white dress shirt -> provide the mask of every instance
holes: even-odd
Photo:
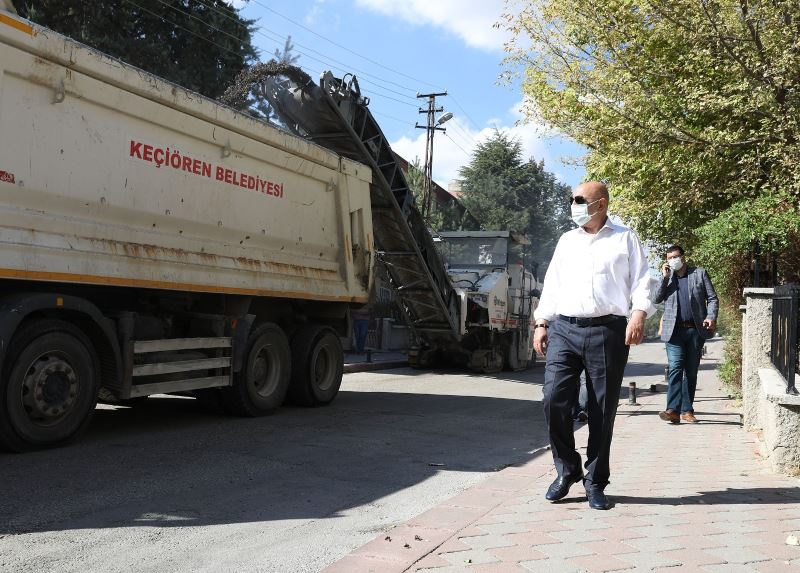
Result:
[[[603,227],[595,234],[589,233],[580,227],[565,233],[560,238],[547,271],[539,304],[534,313],[535,319],[551,321],[562,315],[573,317],[597,317],[611,314],[627,316],[630,310],[642,310],[649,316],[656,311],[650,296],[650,275],[646,256],[638,236],[630,228],[616,224],[607,218]]]

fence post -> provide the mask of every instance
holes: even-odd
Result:
[[[800,285],[794,284],[775,286],[773,301],[771,343],[770,357],[773,365],[782,375],[786,383],[786,394],[798,395],[795,382],[797,370],[798,346],[798,337],[800,333]]]

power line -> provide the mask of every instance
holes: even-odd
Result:
[[[264,4],[258,0],[249,0],[254,3],[277,15],[293,24],[334,45],[352,54],[391,72],[421,84],[436,88],[441,87],[434,84],[413,77],[402,72],[396,70],[360,54],[336,42],[297,22]]]
[[[454,96],[451,96],[453,101],[459,109],[463,112],[465,116],[473,125],[478,131],[481,131],[481,127],[477,125],[477,123],[472,120],[472,119],[466,111]]]
[[[230,37],[238,42],[242,42],[242,39],[216,27],[204,20],[200,17],[184,11],[177,7],[169,5],[163,0],[156,0],[161,4],[193,19],[197,20],[210,29]],[[412,107],[417,107],[417,104],[395,98],[393,94],[403,97],[409,97],[384,87],[369,80],[361,78],[365,83],[374,85],[376,89],[382,89],[392,94],[388,95],[377,93],[375,95]],[[163,20],[187,31],[198,37],[202,37],[181,26],[176,23],[161,16],[158,16]],[[299,53],[328,67],[329,63],[302,52]],[[205,39],[214,45],[231,53],[236,53],[210,40]],[[348,69],[331,66],[347,74]],[[125,0],[155,15],[156,14],[128,0]],[[203,3],[199,0],[202,5],[208,8],[216,10],[216,9]],[[262,35],[274,41],[276,40],[262,33]],[[217,10],[217,12],[231,18],[223,13]],[[233,18],[234,21],[239,22],[239,20]],[[279,38],[286,39],[278,35]]]
[[[161,19],[161,20],[187,32],[192,35],[229,53],[239,56],[242,55],[219,44],[178,24],[150,10],[139,5],[131,0],[123,0],[126,2],[140,9],[141,10]]]
[[[465,155],[469,156],[472,155],[468,152],[462,147],[449,135],[445,132],[445,137],[446,137],[464,153]]]
[[[374,111],[373,114],[407,125],[413,127],[415,126],[415,123],[408,120],[402,119],[380,112]]]
[[[476,138],[462,127],[456,123],[453,123],[450,128],[454,133],[459,135],[459,137],[466,141],[468,145],[473,146],[479,144]]]
[[[355,71],[363,78],[373,78],[375,80],[396,86],[401,89],[414,93],[415,91],[407,86],[379,77],[359,69],[351,67],[347,64],[329,57],[325,54],[307,46],[294,42],[293,44],[305,50],[326,58],[328,60],[321,60],[316,58],[301,50],[297,50],[299,53],[326,65],[330,67],[329,61],[339,65],[338,69],[344,72],[350,72]],[[262,26],[257,26],[256,32],[269,39],[276,42],[280,41],[284,42],[289,38]],[[201,4],[207,8],[213,10],[227,18],[240,22],[237,18],[223,12],[213,6],[207,4],[202,0],[196,0]],[[414,97],[394,92],[397,95],[415,101]],[[377,86],[384,87],[376,83],[364,79],[365,83],[372,83]],[[279,39],[276,39],[266,34],[268,32]],[[383,88],[392,91],[390,88]]]
[[[239,57],[241,54],[222,45],[209,38],[195,32],[162,15],[140,5],[132,0],[123,0],[126,2],[151,15],[162,20],[162,21],[186,32],[193,36],[226,52]],[[167,7],[199,21],[208,28],[230,37],[240,43],[242,39],[236,36],[218,28],[207,22],[200,17],[184,11],[174,6],[170,6],[162,0],[158,0],[163,6]],[[416,108],[417,105],[380,93],[372,93],[371,96],[391,100],[401,104]],[[197,0],[203,5],[238,22],[239,20],[228,15],[211,6],[206,5],[201,0]],[[402,95],[374,83],[368,80],[362,80],[366,83],[375,85],[378,89],[384,89],[395,95]],[[301,52],[302,55],[327,66],[327,62]],[[393,120],[410,125],[412,123],[392,116],[381,114]],[[260,32],[269,39],[276,41],[276,40]],[[335,68],[345,72],[348,70],[340,68]]]

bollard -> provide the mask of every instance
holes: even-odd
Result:
[[[669,369],[670,368],[666,367],[664,369],[664,380],[666,385],[670,384],[669,383]]]
[[[372,361],[372,351],[371,349],[367,349],[366,352],[366,361],[367,363],[371,363]]]
[[[637,405],[636,398],[636,383],[634,382],[630,382],[629,385],[629,397],[628,404],[631,405]]]

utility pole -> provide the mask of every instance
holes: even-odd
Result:
[[[424,166],[424,175],[422,205],[422,215],[425,220],[429,219],[431,207],[432,187],[433,143],[435,131],[439,130],[444,132],[446,128],[438,127],[443,123],[452,117],[452,114],[446,114],[437,122],[434,115],[443,111],[443,107],[436,107],[435,98],[439,96],[447,96],[446,90],[445,92],[422,94],[417,94],[416,98],[428,98],[427,107],[419,107],[419,114],[427,114],[427,123],[423,126],[416,123],[415,128],[426,129],[426,148]]]

